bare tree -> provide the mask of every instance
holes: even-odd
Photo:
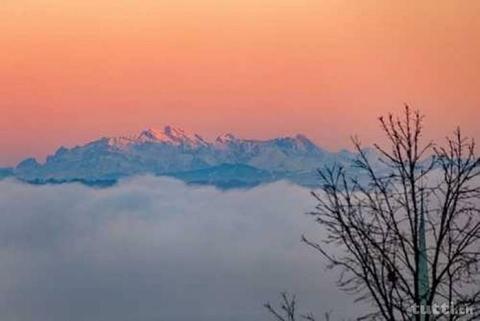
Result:
[[[340,166],[319,170],[322,186],[320,191],[312,193],[319,204],[311,214],[325,230],[324,239],[314,241],[304,236],[302,241],[317,250],[329,261],[329,267],[339,270],[341,276],[338,281],[339,287],[371,305],[371,312],[363,317],[370,320],[407,321],[465,320],[471,321],[480,319],[480,186],[480,160],[475,154],[475,145],[473,139],[464,138],[459,128],[447,141],[446,146],[441,147],[431,143],[422,144],[423,116],[406,106],[404,115],[399,118],[390,115],[379,120],[388,141],[388,147],[374,146],[374,152],[363,149],[358,139],[354,139],[354,144],[359,156],[354,162],[355,171]],[[286,312],[290,306],[285,302]]]
[[[290,295],[285,292],[281,294],[281,302],[279,308],[274,308],[269,302],[263,306],[274,316],[277,321],[297,321],[301,320],[310,321],[316,321],[317,319],[310,313],[306,314],[302,314],[297,311],[296,295]],[[328,312],[324,314],[325,321],[330,321],[330,313]]]

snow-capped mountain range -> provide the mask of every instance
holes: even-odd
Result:
[[[22,161],[13,170],[13,176],[24,181],[38,183],[80,181],[89,184],[102,184],[113,183],[120,178],[135,175],[149,174],[176,177],[190,183],[209,184],[226,187],[252,186],[267,182],[283,179],[305,186],[314,186],[319,183],[314,171],[318,168],[335,163],[345,164],[353,158],[354,154],[347,151],[332,153],[318,147],[307,137],[300,135],[263,140],[242,139],[230,134],[221,135],[213,141],[209,141],[196,134],[177,128],[166,126],[163,130],[147,129],[135,135],[118,137],[102,138],[81,146],[70,148],[61,147],[42,164],[31,158]]]

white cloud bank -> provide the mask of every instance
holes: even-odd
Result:
[[[313,208],[315,204],[308,190],[281,182],[253,189],[223,192],[210,187],[192,187],[171,179],[147,177],[140,177],[124,181],[112,188],[94,189],[75,184],[51,186],[34,186],[8,180],[0,181],[0,320],[5,321],[255,321],[271,319],[261,304],[267,301],[276,302],[280,291],[287,290],[297,293],[302,307],[319,313],[333,309],[339,317],[348,315],[352,309],[352,299],[339,292],[334,285],[335,276],[329,271],[325,272],[325,264],[313,250],[300,243],[301,233],[313,235],[319,232],[311,217],[301,214]]]

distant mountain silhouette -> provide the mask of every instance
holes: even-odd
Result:
[[[315,186],[319,183],[314,173],[317,168],[335,164],[347,165],[355,155],[347,151],[336,153],[329,152],[320,148],[304,135],[298,135],[291,137],[282,137],[266,140],[240,139],[231,134],[222,135],[210,142],[199,135],[167,125],[163,130],[147,129],[136,135],[118,137],[102,138],[81,146],[70,148],[61,147],[42,164],[31,158],[21,161],[13,171],[7,173],[25,181],[38,184],[45,183],[61,183],[73,181],[102,186],[107,186],[123,177],[148,174],[175,177],[188,183],[213,185],[224,188],[237,187],[248,187],[278,180],[287,180],[293,183],[305,186]]]

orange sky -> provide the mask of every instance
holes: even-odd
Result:
[[[332,149],[348,147],[350,134],[358,134],[368,143],[380,134],[374,120],[380,114],[401,109],[404,101],[420,108],[428,115],[429,136],[442,137],[459,124],[471,135],[480,138],[480,0],[383,1],[305,0],[110,0],[82,1],[58,0],[2,0],[0,4],[0,165],[11,165],[28,156],[43,157],[61,145],[72,146],[105,135],[129,134],[147,127],[158,127],[168,124],[187,128],[209,137],[230,131],[240,136],[264,138],[301,132],[313,138],[319,145]]]

